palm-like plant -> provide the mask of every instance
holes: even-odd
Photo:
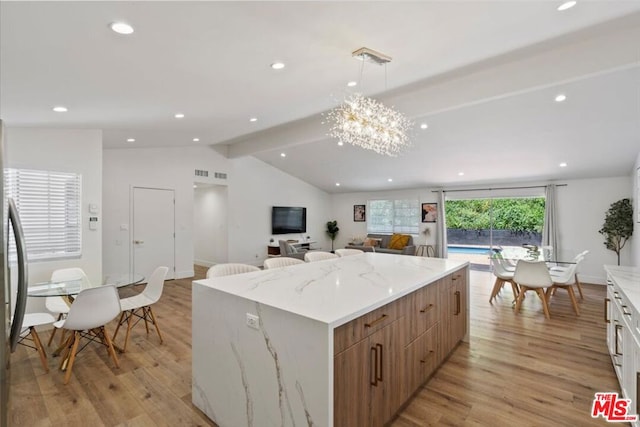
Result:
[[[331,240],[332,247],[331,251],[333,254],[334,250],[334,241],[339,231],[339,227],[337,225],[337,221],[335,220],[333,221],[328,221],[326,225],[327,227],[326,231],[329,236]]]

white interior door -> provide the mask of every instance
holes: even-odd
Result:
[[[133,218],[132,247],[134,272],[144,275],[147,280],[158,265],[168,267],[167,280],[174,278],[175,268],[175,224],[174,219],[175,215],[174,190],[133,187]]]

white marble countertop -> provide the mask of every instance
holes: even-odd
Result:
[[[636,312],[640,312],[640,268],[636,267],[632,267],[609,265],[605,265],[605,270],[613,277],[615,282],[620,288],[624,294],[635,308]]]
[[[230,276],[200,280],[193,283],[217,289],[221,291],[326,323],[332,327],[336,327],[401,297],[468,264],[469,263],[444,259],[373,253],[363,254],[281,268]]]

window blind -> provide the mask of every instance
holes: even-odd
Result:
[[[16,203],[23,229],[27,251],[29,261],[75,258],[81,256],[81,175],[72,173],[19,169],[5,169],[5,186],[8,197],[12,197]],[[10,258],[15,257],[15,248],[11,246],[9,252]]]
[[[393,233],[418,234],[420,217],[419,204],[419,200],[370,200],[368,203],[367,233],[374,233],[389,234]]]

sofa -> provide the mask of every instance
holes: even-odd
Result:
[[[363,243],[350,243],[344,248],[351,249],[358,249],[366,252],[387,253],[394,254],[415,255],[416,248],[413,242],[413,237],[410,235],[402,235],[408,237],[406,244],[400,249],[393,249],[389,248],[389,244],[393,235],[385,234],[377,234],[369,233]],[[372,240],[377,241],[378,245],[373,247]]]

